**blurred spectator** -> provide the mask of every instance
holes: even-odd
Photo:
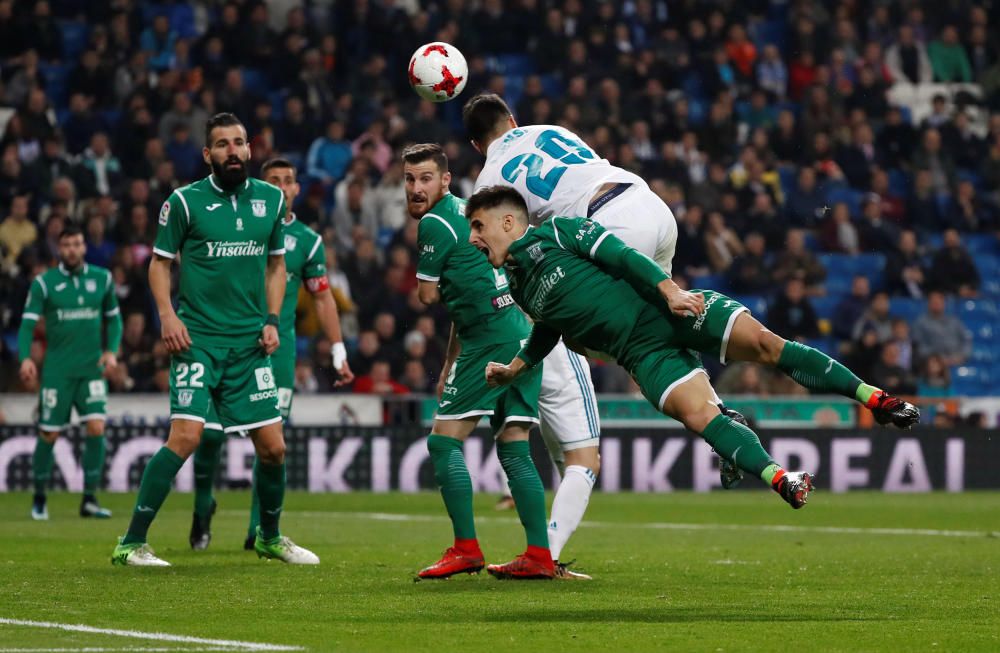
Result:
[[[898,225],[906,221],[905,203],[902,198],[893,193],[890,187],[889,174],[882,168],[872,169],[871,184],[872,193],[868,196],[879,202],[881,214],[887,219]]]
[[[843,340],[850,340],[854,338],[854,328],[870,304],[870,283],[867,277],[862,275],[853,277],[850,294],[842,298],[835,308],[832,320],[832,334],[837,338]]]
[[[978,290],[980,283],[980,276],[974,261],[963,245],[959,233],[953,229],[949,229],[944,232],[943,245],[933,256],[928,276],[928,286],[950,294],[957,293],[963,296],[974,296]]]
[[[913,341],[920,356],[925,357],[936,355],[941,357],[941,361],[948,366],[962,365],[972,352],[972,335],[957,317],[946,313],[946,303],[944,294],[938,291],[932,291],[928,295],[927,313],[917,319],[913,329]]]
[[[897,247],[888,254],[885,275],[887,288],[890,294],[907,296],[913,298],[922,298],[925,279],[922,258],[919,252],[916,234],[911,230],[905,230],[900,233]]]
[[[954,184],[955,174],[955,168],[954,163],[949,154],[943,149],[940,131],[934,128],[926,129],[921,139],[921,147],[914,153],[912,161],[913,166],[930,172],[932,187],[937,194],[949,194]]]
[[[406,206],[406,198],[402,170],[402,161],[394,160],[389,166],[379,182],[371,191],[374,214],[378,216],[379,230],[390,230],[395,231],[403,227],[410,218]]]
[[[825,215],[826,205],[826,194],[822,188],[817,182],[815,170],[810,167],[801,167],[798,172],[796,185],[788,194],[785,205],[785,210],[789,221],[795,226],[812,228],[819,224]]]
[[[997,227],[994,210],[987,204],[981,201],[978,197],[973,183],[967,179],[958,183],[956,193],[952,199],[948,214],[948,223],[951,228],[964,232],[986,231]]]
[[[786,282],[783,293],[770,305],[767,312],[769,329],[786,339],[801,340],[818,337],[819,333],[818,318],[814,309],[805,294],[805,285],[801,279],[793,278]]]
[[[430,380],[424,365],[419,359],[411,359],[406,362],[402,379],[403,385],[407,386],[412,392],[432,394],[435,388]]]
[[[106,217],[101,214],[95,214],[88,219],[86,225],[86,253],[85,260],[89,263],[110,269],[112,257],[115,251],[115,245],[106,239]]]
[[[862,247],[865,251],[876,252],[887,252],[892,250],[899,238],[899,228],[893,223],[883,219],[880,198],[876,194],[868,193],[862,201],[862,219],[858,227],[859,235],[861,239]]]
[[[103,132],[97,132],[91,137],[90,145],[84,152],[81,162],[84,168],[90,171],[94,179],[96,191],[102,195],[109,195],[113,190],[117,190],[122,179],[122,169],[119,160],[112,154],[107,134]]]
[[[892,339],[892,322],[889,312],[890,306],[888,294],[881,291],[874,294],[868,306],[855,324],[852,330],[852,338],[859,341],[862,334],[869,331],[875,331],[878,343],[884,343]]]
[[[327,123],[325,134],[313,141],[308,151],[306,164],[308,175],[319,180],[328,185],[334,184],[343,178],[352,159],[351,144],[344,137],[345,131],[343,123],[335,120]]]
[[[764,397],[773,394],[770,383],[770,371],[756,364],[743,362],[735,362],[726,366],[716,379],[713,379],[713,387],[724,396],[735,395],[753,395]]]
[[[763,294],[769,291],[771,287],[771,280],[766,259],[765,242],[764,237],[756,232],[752,232],[746,237],[744,252],[735,259],[728,272],[729,285],[734,292],[742,293]]]
[[[203,160],[201,156],[201,150],[194,144],[189,127],[183,123],[176,123],[173,128],[172,136],[165,146],[165,152],[173,165],[174,171],[179,178],[186,181],[194,181],[203,170]]]
[[[915,370],[917,357],[915,354],[915,348],[910,333],[910,327],[908,322],[901,318],[893,318],[891,322],[892,326],[892,332],[891,341],[898,347],[898,357],[900,366],[911,372]]]
[[[152,25],[140,34],[140,48],[146,53],[148,65],[155,70],[165,70],[171,66],[177,34],[171,29],[168,15],[159,15],[154,17]]]
[[[788,85],[789,73],[777,47],[773,44],[767,44],[763,49],[763,54],[757,65],[757,83],[764,90],[770,93],[779,100],[785,97]]]
[[[872,384],[892,394],[899,395],[911,395],[916,393],[917,389],[916,381],[912,373],[901,365],[899,361],[899,348],[896,343],[890,341],[883,345],[880,353],[878,362],[874,365],[871,372]]]
[[[914,134],[912,126],[904,120],[903,114],[899,107],[891,106],[886,113],[884,123],[876,138],[876,145],[883,159],[884,165],[888,168],[899,168],[909,160],[913,147]]]
[[[954,392],[951,387],[951,378],[950,369],[937,354],[926,357],[921,368],[917,391],[920,396],[927,397],[941,397],[952,396]]]
[[[837,162],[848,182],[852,187],[864,190],[870,189],[872,169],[878,162],[873,130],[866,122],[854,127],[851,146],[843,148],[837,156]]]
[[[390,372],[390,364],[384,360],[375,360],[368,374],[357,376],[353,386],[353,391],[360,394],[401,395],[408,394],[410,389],[392,379]]]
[[[898,29],[898,40],[885,51],[885,62],[890,70],[894,81],[915,84],[926,84],[933,81],[933,68],[925,46],[915,38],[912,27],[905,24]]]
[[[931,42],[928,47],[928,55],[930,59],[936,81],[948,83],[953,82],[973,82],[971,66],[964,48],[959,41],[957,29],[954,25],[946,25],[942,30],[940,38]]]
[[[868,330],[861,334],[860,338],[851,345],[849,352],[843,362],[854,373],[861,378],[872,378],[873,368],[880,358],[881,350],[881,345],[875,330]]]
[[[825,251],[849,254],[856,254],[860,252],[860,236],[857,229],[852,222],[847,204],[839,201],[833,206],[830,214],[821,225],[821,242]]]
[[[914,178],[914,189],[907,203],[907,213],[910,225],[922,234],[937,233],[945,224],[935,194],[932,173],[926,169],[918,169]]]
[[[809,294],[818,294],[819,286],[826,277],[827,272],[815,254],[806,248],[805,233],[802,229],[792,229],[787,232],[784,249],[775,259],[771,274],[776,284],[784,284],[788,279],[795,278],[801,279],[805,284]]]
[[[360,178],[355,178],[348,181],[346,201],[342,203],[338,203],[332,215],[332,222],[340,247],[345,251],[349,250],[357,239],[356,232],[359,228],[365,239],[373,239],[378,235],[379,227],[379,218],[376,212],[375,197],[367,186],[366,181]]]
[[[0,224],[0,254],[3,258],[4,268],[11,268],[23,249],[37,240],[38,236],[38,231],[35,225],[29,218],[29,198],[25,195],[15,196],[11,203],[9,215]]]
[[[704,233],[704,247],[709,261],[713,270],[717,273],[725,273],[732,264],[735,258],[743,253],[743,246],[735,232],[726,225],[726,221],[722,214],[716,211],[709,214],[707,224]]]

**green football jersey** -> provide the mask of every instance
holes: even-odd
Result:
[[[204,345],[234,347],[251,346],[257,341],[267,313],[265,286],[265,274],[268,257],[285,254],[282,224],[285,211],[283,194],[277,187],[256,179],[249,179],[233,193],[225,193],[210,176],[175,190],[164,204],[159,215],[159,228],[154,247],[155,254],[169,258],[181,255],[177,313],[195,342]]]
[[[506,265],[512,296],[535,322],[532,345],[545,329],[549,331],[550,349],[560,333],[574,343],[595,351],[606,352],[625,364],[626,344],[643,311],[666,303],[649,301],[658,281],[669,278],[654,262],[627,246],[598,223],[586,218],[553,217],[538,227],[528,227],[528,231],[509,248],[511,260]],[[635,257],[639,265],[626,265],[627,256]],[[640,294],[636,286],[650,289],[649,297]],[[530,365],[539,361],[525,359]]]
[[[321,236],[312,229],[296,219],[293,213],[291,222],[283,222],[286,272],[286,289],[280,315],[280,338],[283,346],[287,340],[294,346],[296,312],[299,290],[304,281],[326,276],[325,250]]]
[[[85,264],[71,273],[61,264],[56,268],[50,269],[36,277],[32,282],[22,317],[22,330],[27,332],[26,342],[30,350],[30,332],[39,318],[44,317],[47,346],[43,366],[44,376],[58,375],[65,378],[88,377],[95,373],[100,356],[105,349],[117,351],[121,332],[121,318],[111,273],[106,269],[93,265]],[[105,345],[103,323],[106,318],[109,322],[108,341]],[[112,336],[111,324],[117,325],[116,336]],[[27,352],[21,351],[21,359],[26,358]]]
[[[420,220],[418,231],[419,260],[417,267],[417,278],[424,281],[438,281],[442,300],[454,325],[458,338],[465,344],[485,344],[523,339],[530,331],[530,325],[523,314],[515,305],[509,291],[507,278],[503,271],[494,269],[483,255],[469,241],[470,230],[464,212],[466,202],[448,193]]]

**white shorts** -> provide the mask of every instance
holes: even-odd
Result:
[[[597,210],[590,218],[600,224],[631,247],[651,258],[667,273],[671,274],[672,262],[675,252],[678,230],[676,220],[670,208],[653,192],[645,185],[636,184]]]
[[[563,458],[561,452],[599,445],[600,425],[595,392],[587,359],[570,350],[560,341],[544,360],[539,405],[540,431],[552,458],[558,464]]]

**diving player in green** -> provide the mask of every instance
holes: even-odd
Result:
[[[175,190],[163,205],[149,271],[150,287],[159,311],[163,341],[171,355],[170,386],[171,427],[166,443],[146,464],[129,528],[113,551],[113,565],[168,566],[146,543],[148,529],[166,498],[177,472],[198,446],[206,420],[213,405],[225,433],[249,432],[259,461],[256,490],[261,508],[261,523],[256,532],[255,549],[259,556],[296,564],[318,564],[320,558],[280,534],[279,523],[285,494],[285,446],[270,355],[279,347],[279,314],[286,285],[282,221],[285,215],[283,194],[277,187],[247,177],[250,149],[245,127],[232,113],[218,113],[206,122],[203,158],[213,171],[208,177]],[[179,256],[180,268],[177,311],[171,301],[171,265]]]
[[[86,424],[86,436],[82,459],[84,478],[83,495],[79,513],[81,517],[109,518],[112,512],[99,506],[96,497],[103,473],[105,453],[104,433],[107,395],[107,385],[102,373],[118,366],[116,356],[122,337],[122,323],[111,274],[108,270],[84,262],[86,247],[81,228],[71,224],[64,228],[58,239],[60,265],[39,275],[31,284],[18,335],[20,377],[29,388],[38,380],[38,370],[30,355],[34,328],[40,318],[44,318],[47,344],[41,376],[39,396],[39,433],[32,460],[33,477],[35,488],[31,515],[34,520],[47,520],[46,491],[54,462],[53,447],[61,431],[70,425],[71,410],[75,407],[79,419]],[[106,322],[106,338],[102,328]]]
[[[629,247],[599,224],[589,219],[555,217],[537,228],[529,227],[526,203],[516,190],[495,185],[481,190],[469,200],[466,210],[470,223],[471,242],[484,253],[492,266],[507,270],[513,297],[535,322],[529,341],[508,365],[491,362],[484,371],[491,385],[507,385],[535,367],[562,336],[574,345],[611,354],[635,379],[646,398],[659,410],[683,423],[739,468],[763,479],[794,508],[803,507],[813,486],[809,472],[787,472],[773,461],[751,429],[720,413],[700,359],[690,350],[717,355],[722,360],[752,361],[777,367],[810,389],[841,394],[868,406],[879,423],[908,428],[919,420],[918,408],[863,382],[840,363],[811,347],[785,340],[769,331],[736,301],[712,291],[683,292],[654,261]]]
[[[555,568],[549,548],[543,485],[530,455],[528,439],[531,426],[538,423],[537,408],[542,369],[538,366],[505,388],[488,388],[482,370],[491,360],[507,360],[520,350],[531,329],[526,318],[514,305],[504,273],[491,267],[469,242],[469,227],[464,215],[465,202],[449,193],[450,175],[447,158],[439,144],[420,144],[407,147],[402,154],[407,205],[410,216],[418,220],[418,296],[425,305],[444,302],[452,321],[447,356],[438,386],[439,404],[427,443],[438,484],[453,526],[454,542],[439,561],[419,572],[420,579],[445,578],[458,573],[476,573],[484,567],[484,557],[477,540],[473,514],[471,478],[463,456],[463,443],[483,416],[488,416],[497,441],[497,454],[506,473],[527,538],[527,550],[508,564],[488,566],[488,572],[499,578],[554,578]]]
[[[286,159],[275,158],[263,163],[260,176],[267,182],[281,189],[284,195],[285,216],[283,222],[287,284],[280,314],[280,346],[271,358],[277,389],[278,407],[283,419],[287,420],[290,414],[294,390],[294,373],[296,357],[296,341],[295,322],[300,287],[304,284],[313,298],[321,327],[332,344],[332,362],[340,377],[334,384],[338,386],[352,383],[354,376],[349,367],[335,300],[330,292],[322,237],[312,229],[297,220],[292,208],[300,190],[294,165]],[[202,440],[194,455],[195,507],[189,539],[192,549],[206,550],[211,539],[211,520],[217,506],[211,492],[226,434],[207,425]],[[253,550],[260,514],[256,491],[252,491],[251,515],[244,549]]]

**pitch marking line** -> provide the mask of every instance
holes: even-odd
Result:
[[[96,647],[85,647],[73,648],[63,647],[61,648],[0,648],[0,653],[101,653],[124,652],[159,653],[197,651],[226,651],[231,652],[239,649],[219,647],[177,648],[147,647],[126,647],[118,648]]]
[[[165,642],[174,642],[192,644],[202,644],[217,647],[213,650],[274,651],[302,651],[303,647],[233,640],[200,638],[196,637],[163,633],[104,628],[100,628],[79,624],[70,624],[14,619],[0,617],[0,625],[8,625],[79,632]],[[81,652],[93,649],[67,649]],[[44,649],[22,649],[39,651]],[[0,649],[8,652],[14,649]],[[207,650],[203,648],[198,650]]]
[[[701,531],[743,531],[838,534],[953,537],[965,538],[1000,537],[1000,532],[992,531],[923,529],[919,528],[850,527],[781,525],[783,524],[763,525],[709,523],[631,522],[605,522],[584,520],[579,527],[606,528],[630,528],[654,530]],[[353,518],[380,521],[438,522],[446,518],[428,515],[372,512],[348,512],[296,511],[289,514],[313,517]],[[495,517],[476,517],[477,522],[508,523],[512,524],[519,523],[518,519]],[[246,514],[245,510],[224,510],[219,513]]]

